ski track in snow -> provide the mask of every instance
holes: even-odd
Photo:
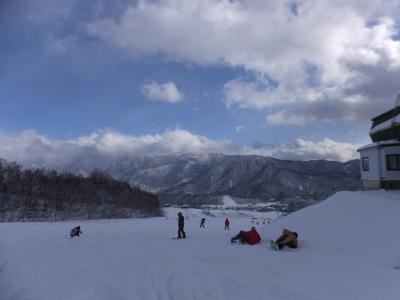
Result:
[[[262,220],[277,217],[270,213],[223,211],[214,211],[212,217],[203,214],[201,210],[182,210],[185,217],[185,228],[188,238],[182,240],[170,239],[177,235],[177,209],[171,208],[166,210],[167,217],[140,219],[76,221],[52,223],[0,223],[0,300],[8,300],[127,299],[171,300],[226,299],[294,299],[298,300],[349,299],[398,299],[399,287],[400,241],[396,238],[400,222],[400,193],[377,191],[373,192],[342,192],[321,203],[276,220],[269,225],[262,225]],[[277,252],[270,249],[269,240],[277,237],[283,228],[293,229],[299,233],[301,247],[297,250],[289,249]],[[257,227],[264,242],[255,246],[229,244],[230,237],[242,229],[248,230],[252,225],[252,217],[261,221]],[[64,238],[70,229],[79,223],[83,231],[82,237],[71,239]],[[231,230],[223,230],[225,215],[231,219]],[[203,215],[206,219],[206,229],[198,228]],[[379,241],[390,240],[390,247],[372,241]]]

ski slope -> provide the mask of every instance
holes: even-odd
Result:
[[[217,210],[206,215],[200,210],[181,210],[185,216],[187,239],[181,240],[171,239],[177,235],[177,209],[166,209],[166,217],[143,219],[102,220],[49,223],[0,223],[0,300],[133,299],[172,299],[176,300],[205,299],[294,299],[298,300],[323,299],[399,299],[400,265],[400,192],[373,191],[369,192],[342,192],[321,203],[279,219],[268,225],[261,224],[263,219],[277,217],[271,214]],[[299,232],[301,249],[276,252],[269,249],[269,239],[277,237],[284,227]],[[256,226],[263,239],[262,244],[254,246],[229,244],[229,239],[241,229],[249,229],[252,225]],[[80,224],[84,233],[81,238],[69,239],[65,238],[71,228]],[[225,231],[223,223],[226,215],[231,219],[231,231]],[[206,216],[206,229],[199,228],[200,218]]]

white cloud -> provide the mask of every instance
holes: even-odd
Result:
[[[97,131],[91,134],[70,140],[62,141],[51,139],[32,130],[25,131],[15,134],[0,133],[0,157],[12,161],[16,161],[26,166],[43,166],[51,168],[62,168],[78,161],[84,164],[91,164],[100,167],[105,157],[115,159],[135,156],[154,155],[176,155],[188,153],[213,153],[269,156],[282,159],[306,160],[313,159],[323,159],[345,161],[358,157],[356,151],[357,145],[338,142],[328,139],[320,141],[310,141],[299,139],[292,143],[273,146],[238,146],[228,140],[214,140],[179,129],[167,131],[162,134],[135,136],[123,134],[109,129]]]
[[[245,126],[241,125],[235,127],[236,132],[238,132],[238,133],[243,131],[245,128]]]
[[[173,82],[168,82],[161,84],[157,83],[153,81],[143,85],[143,92],[146,97],[152,100],[172,103],[176,103],[182,100],[184,96],[183,92],[179,90]]]
[[[70,143],[84,147],[91,147],[103,153],[115,155],[164,155],[190,153],[221,152],[230,152],[233,146],[231,142],[225,140],[215,141],[203,136],[196,135],[184,130],[177,129],[167,131],[162,134],[137,136],[125,135],[113,130],[105,130],[96,132],[70,141]]]
[[[128,7],[118,19],[107,18],[88,24],[88,32],[110,44],[124,49],[134,57],[162,54],[166,59],[182,62],[188,61],[199,65],[220,64],[243,68],[262,76],[253,82],[246,82],[239,78],[229,82],[224,86],[226,106],[250,109],[275,109],[293,116],[288,123],[295,124],[294,118],[308,122],[312,120],[328,120],[342,118],[353,121],[368,120],[376,109],[382,112],[392,104],[398,89],[394,79],[388,81],[382,78],[382,73],[391,74],[383,77],[400,78],[400,42],[396,37],[398,33],[397,23],[400,15],[399,1],[370,0],[367,4],[364,0],[351,0],[325,1],[305,0],[297,1],[297,14],[290,9],[292,1],[273,1],[257,0],[253,1],[207,0],[161,0],[157,1],[140,1]],[[354,102],[345,99],[358,99],[358,106],[362,109],[354,109]],[[277,84],[271,88],[265,78],[271,79]],[[328,112],[335,102],[339,108]],[[377,87],[372,91],[370,85]],[[260,83],[267,87],[259,87]],[[309,117],[312,110],[313,117]]]
[[[343,162],[354,159],[359,158],[359,156],[356,151],[360,145],[355,145],[348,143],[337,142],[327,138],[320,141],[312,141],[301,139],[297,139],[292,143],[283,144],[275,147],[267,146],[269,147],[259,147],[255,148],[251,147],[245,147],[242,149],[242,153],[247,155],[251,154],[256,155],[271,156],[280,159],[299,160],[322,159],[339,161]]]
[[[61,38],[55,38],[52,36],[49,37],[46,44],[46,48],[48,52],[52,54],[61,55],[66,53],[72,49],[77,47],[78,39],[78,37],[74,35],[68,35],[68,36]]]
[[[316,119],[311,116],[286,113],[285,111],[279,111],[279,112],[272,114],[268,115],[266,118],[267,123],[271,125],[303,125],[308,122],[313,121]]]
[[[278,95],[277,90],[280,88],[274,88],[267,85],[264,85],[262,79],[257,82],[252,81],[252,82],[245,81],[241,79],[235,79],[226,83],[224,87],[225,98],[224,99],[225,104],[229,107],[236,106],[241,108],[245,108],[260,109],[273,107],[277,105],[289,104],[295,100],[276,96]]]
[[[16,161],[23,164],[32,165],[54,165],[60,162],[67,164],[80,155],[80,149],[72,143],[53,140],[32,130],[28,130],[13,134],[0,133],[0,157],[12,161]]]

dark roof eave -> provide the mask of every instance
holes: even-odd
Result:
[[[371,119],[372,122],[374,122],[378,119],[388,117],[392,117],[396,115],[400,114],[400,106],[397,106]]]

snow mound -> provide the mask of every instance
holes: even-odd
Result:
[[[270,214],[229,214],[232,230],[224,230],[224,212],[220,211],[211,217],[201,210],[189,209],[184,211],[187,240],[173,240],[177,233],[177,209],[168,209],[165,217],[142,219],[112,220],[98,220],[74,222],[42,223],[0,223],[0,299],[9,300],[30,299],[34,300],[59,299],[172,299],[176,300],[199,299],[294,299],[298,300],[323,299],[398,299],[400,271],[400,241],[397,237],[400,226],[400,192],[373,191],[369,192],[341,192],[321,203],[276,220],[272,224],[254,224],[254,216],[259,219],[272,217]],[[277,252],[270,249],[269,240],[278,236],[284,227],[299,232],[300,249],[287,249]],[[257,227],[263,239],[261,244],[254,246],[229,244],[229,238],[242,229],[248,230],[253,224]],[[74,225],[81,225],[83,237],[69,240],[65,237]],[[198,228],[202,217],[206,218],[205,228]]]
[[[239,205],[229,196],[227,195],[224,195],[222,199],[223,205],[221,206],[226,207],[234,207]]]

